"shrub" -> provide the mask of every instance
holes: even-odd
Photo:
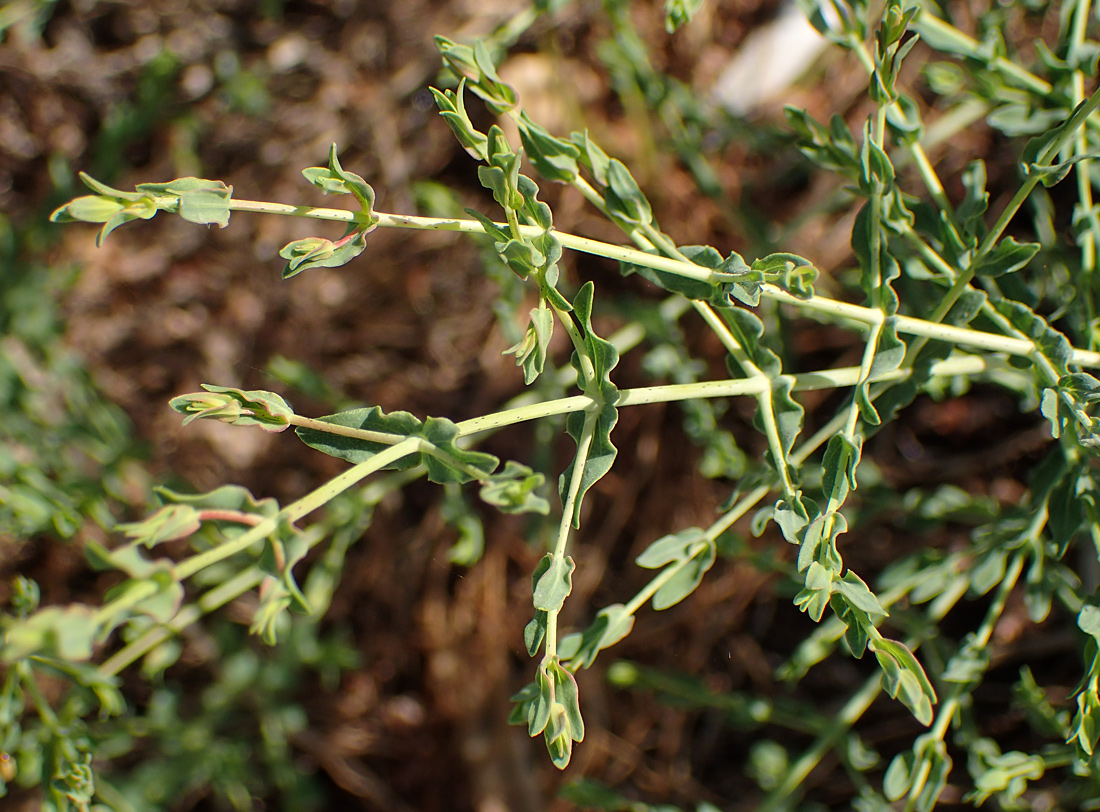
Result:
[[[258,594],[251,629],[269,644],[302,633],[290,614],[323,615],[337,568],[316,562],[301,585],[294,569],[330,537],[331,524],[299,525],[319,507],[350,499],[360,517],[389,490],[424,475],[452,496],[476,482],[481,500],[505,513],[548,513],[545,477],[526,460],[502,460],[473,446],[489,431],[561,415],[576,451],[556,474],[561,521],[531,577],[532,616],[523,630],[532,679],[512,697],[511,721],[543,739],[551,761],[563,770],[585,738],[584,702],[575,677],[630,634],[646,603],[658,611],[677,605],[697,589],[720,555],[750,560],[754,553],[737,528],[794,545],[794,560],[773,563],[801,611],[819,625],[776,671],[776,678],[795,684],[826,659],[872,655],[876,669],[835,707],[787,705],[779,699],[711,692],[698,682],[620,660],[607,669],[613,685],[649,688],[689,706],[721,708],[740,727],[761,731],[744,768],[763,792],[758,808],[779,810],[800,802],[808,774],[832,753],[849,774],[845,803],[864,809],[933,809],[951,782],[971,801],[1022,809],[1046,792],[1066,806],[1083,806],[1095,796],[1100,686],[1100,612],[1094,604],[1097,523],[1092,464],[1100,439],[1090,409],[1100,395],[1096,341],[1096,254],[1100,233],[1090,176],[1099,91],[1086,95],[1097,52],[1085,39],[1088,5],[1076,4],[1054,49],[1038,44],[1044,79],[1012,60],[996,17],[978,42],[923,6],[892,0],[876,15],[865,3],[805,3],[813,25],[867,68],[868,116],[854,131],[839,115],[824,124],[798,108],[786,112],[799,148],[813,164],[844,179],[860,305],[819,294],[814,259],[779,250],[753,258],[703,245],[680,245],[660,228],[641,184],[587,132],[552,134],[530,118],[513,88],[500,79],[489,47],[436,39],[453,87],[432,91],[440,113],[465,150],[481,162],[477,176],[498,207],[494,218],[469,208],[467,219],[380,212],[371,185],[341,164],[334,144],[325,163],[302,172],[321,193],[349,196],[353,210],[241,199],[223,182],[189,177],[120,191],[82,174],[90,192],[53,212],[55,222],[100,222],[99,242],[121,225],[169,212],[197,224],[225,226],[237,211],[341,222],[344,236],[300,238],[283,247],[284,278],[346,264],[368,249],[369,234],[379,228],[448,230],[480,235],[533,299],[521,340],[507,349],[535,396],[496,412],[460,421],[364,407],[308,418],[274,392],[213,385],[171,401],[185,421],[216,420],[251,430],[294,433],[306,445],[351,464],[342,474],[284,506],[231,485],[197,496],[161,489],[162,507],[145,520],[121,525],[122,544],[86,546],[94,564],[127,576],[100,604],[39,607],[33,583],[20,581],[1,650],[8,668],[0,712],[9,730],[4,744],[57,807],[88,805],[96,794],[90,759],[103,744],[79,721],[92,712],[115,716],[125,709],[117,677],[131,663],[157,674],[179,655],[172,636],[244,593]],[[705,470],[735,480],[728,500],[710,526],[684,528],[652,540],[635,562],[654,575],[633,597],[599,608],[586,628],[565,629],[561,612],[573,589],[587,495],[615,464],[614,428],[624,408],[660,402],[685,404],[686,440],[702,446]],[[1015,505],[952,487],[893,489],[864,455],[870,440],[925,394],[945,403],[977,385],[1003,388],[1045,419],[1052,439]],[[1019,596],[1032,624],[1075,621],[1085,665],[1071,709],[1024,664],[1012,688],[1012,704],[1026,721],[1010,738],[991,731],[976,698],[998,657],[994,636]],[[928,130],[902,70],[919,38],[952,60],[925,64],[928,87],[940,98],[942,127],[980,114],[1014,142],[1020,170],[1015,192],[993,216],[983,161],[973,160],[959,176],[954,203],[922,146]],[[601,338],[593,322],[603,304],[592,279],[571,290],[560,272],[567,251],[606,257],[670,295],[614,336]],[[864,532],[876,502],[930,528],[969,525],[965,540],[894,553],[884,572],[859,574],[846,565],[841,548]],[[859,364],[804,371],[786,337],[788,324],[808,316],[846,327],[861,336]],[[558,231],[524,160],[540,179],[571,187],[622,231],[631,247]],[[925,731],[903,743],[867,741],[858,724],[882,692],[901,703]],[[753,461],[721,425],[712,400],[750,399],[766,451]],[[724,347],[730,377],[705,379],[678,326],[690,314]],[[647,340],[647,365],[672,382],[632,389],[615,384],[620,356]],[[581,806],[615,809],[645,807],[595,782],[577,782],[566,795]],[[834,389],[846,394],[833,417],[811,427],[799,393]],[[57,710],[35,686],[43,668],[71,679],[75,692]],[[518,145],[498,125],[480,130],[466,105],[473,99],[517,127]],[[1077,181],[1071,216],[1062,216],[1049,190],[1072,176]],[[981,617],[961,633],[944,624],[969,597]],[[794,759],[776,728],[814,738]],[[554,334],[568,338],[570,366],[555,368]],[[238,780],[223,791],[239,807],[247,804],[248,788]],[[537,387],[548,377],[577,391],[561,398]],[[670,4],[670,27],[690,16],[692,4]],[[122,642],[102,661],[97,648],[117,632]],[[165,545],[186,540],[187,554],[164,557]],[[479,547],[474,539],[459,556],[472,564]],[[1066,560],[1075,554],[1090,562],[1079,574]],[[362,489],[365,478],[385,471],[375,488]],[[337,532],[336,559],[352,537]],[[20,727],[30,709],[43,724]]]

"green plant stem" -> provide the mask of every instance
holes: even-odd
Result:
[[[586,413],[581,435],[578,439],[576,456],[573,465],[569,489],[563,504],[563,512],[554,548],[552,554],[555,559],[564,559],[572,526],[576,503],[583,481],[585,468],[590,450],[599,413],[593,409]],[[557,639],[559,608],[547,611],[546,633],[543,662],[547,663],[557,657]]]
[[[1094,208],[1089,158],[1083,156],[1075,168],[1075,173],[1080,211],[1087,220],[1087,227],[1082,225],[1079,235],[1082,269],[1085,273],[1085,288],[1083,292],[1086,322],[1089,326],[1087,333],[1090,347],[1095,343],[1096,337],[1091,327],[1095,314],[1095,303],[1098,238],[1100,234],[1100,218]],[[1085,57],[1083,51],[1090,8],[1090,0],[1076,0],[1071,26],[1067,62],[1078,65]],[[1085,99],[1085,74],[1078,66],[1071,75],[1072,91],[1072,102],[1076,106]],[[1078,156],[1088,155],[1088,128],[1082,127],[1075,132],[1074,151]]]
[[[563,246],[589,254],[645,266],[702,281],[719,282],[725,279],[725,275],[686,261],[656,255],[639,250],[560,232],[553,232]],[[1023,356],[1031,355],[1034,348],[1031,342],[965,328],[953,327],[907,316],[897,316],[897,328],[900,333],[925,336],[965,346]],[[761,289],[761,296],[810,312],[815,312],[858,323],[873,324],[881,318],[881,311],[817,296],[806,299],[799,298],[771,284],[764,284]],[[272,213],[349,223],[363,221],[357,212],[232,199],[229,203],[232,210]],[[450,218],[435,218],[375,212],[379,226],[478,233],[485,233],[479,221]],[[1100,353],[1073,348],[1071,358],[1072,363],[1093,367],[1100,366]],[[544,233],[537,227],[520,225],[520,231],[529,237]]]
[[[1061,128],[1061,132],[1051,143],[1047,145],[1037,158],[1035,163],[1041,166],[1049,165],[1052,160],[1075,136],[1077,130],[1088,121],[1091,114],[1100,104],[1100,87],[1082,105],[1077,107],[1069,119]],[[1038,172],[1030,172],[1019,189],[980,244],[976,252],[975,259],[983,257],[991,251],[1018,210],[1041,179]]]
[[[406,439],[404,435],[375,431],[344,426],[318,419],[305,417],[293,413],[288,418],[288,422],[292,425],[326,433],[377,443],[393,445]]]
[[[957,230],[953,208],[931,162],[919,141],[907,141],[905,145],[929,194],[937,205]],[[853,51],[869,76],[874,77],[877,73],[877,67],[874,59],[863,42],[853,36],[849,36],[846,46]],[[877,116],[875,142],[881,147],[885,147],[885,119],[887,107],[880,105]],[[900,117],[904,115],[899,105],[895,102],[887,106]]]

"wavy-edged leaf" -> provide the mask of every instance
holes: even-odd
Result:
[[[279,256],[289,261],[282,272],[282,279],[288,279],[308,269],[323,267],[340,267],[360,255],[366,249],[366,234],[372,229],[354,226],[343,237],[335,241],[319,238],[308,238],[291,242],[280,250]]]
[[[304,427],[297,427],[294,432],[307,445],[319,451],[355,464],[363,462],[407,437],[418,434],[422,425],[421,421],[410,413],[401,411],[389,413],[383,413],[380,407],[372,407],[355,409],[319,418],[323,422],[347,428],[379,433],[391,436],[377,441],[341,435]],[[420,463],[420,454],[412,454],[388,466],[388,470],[402,470]]]
[[[572,574],[575,569],[575,563],[571,556],[559,557],[547,553],[540,562],[533,575],[533,603],[536,610],[554,612],[559,610],[572,589]]]
[[[174,196],[178,198],[178,213],[184,220],[199,224],[215,224],[223,228],[227,226],[230,216],[229,204],[234,188],[219,180],[210,180],[192,177],[185,177],[162,183],[143,183],[136,186],[137,192],[151,194],[159,197]]]
[[[578,176],[578,160],[581,151],[570,141],[555,137],[542,127],[534,122],[523,111],[517,122],[522,146],[528,158],[540,175],[548,180],[570,184]]]
[[[701,582],[703,577],[713,565],[716,558],[716,545],[711,539],[705,538],[706,544],[689,560],[681,564],[669,565],[677,567],[675,574],[654,593],[651,603],[654,610],[661,611],[677,604],[693,592]]]
[[[525,513],[538,513],[544,515],[549,514],[549,502],[535,491],[544,484],[545,477],[522,464],[509,460],[501,472],[490,475],[480,490],[481,499],[508,514]]]
[[[563,660],[569,660],[577,664],[577,668],[587,668],[591,666],[600,651],[609,648],[627,636],[633,628],[634,616],[626,611],[624,604],[612,604],[600,610],[596,617],[583,633],[568,635],[559,642],[559,654]]]
[[[688,560],[692,556],[695,545],[706,539],[706,534],[701,528],[692,527],[661,537],[655,541],[634,560],[639,567],[650,569],[660,568],[670,563]]]
[[[902,643],[886,638],[870,641],[869,647],[875,654],[883,673],[883,686],[889,695],[897,699],[907,706],[915,718],[926,726],[931,724],[933,717],[933,707],[937,700],[935,691],[919,662],[907,646]]]
[[[522,367],[526,386],[532,384],[544,369],[549,344],[553,334],[554,319],[552,311],[547,306],[531,309],[528,326],[522,339],[501,354],[516,355],[516,365]]]
[[[612,344],[596,335],[591,325],[591,316],[594,285],[590,280],[578,292],[572,305],[576,322],[581,329],[588,357],[591,361],[594,380],[587,380],[584,366],[575,351],[572,359],[585,393],[602,402],[594,417],[593,436],[581,475],[581,479],[573,509],[572,525],[579,528],[583,497],[593,484],[609,472],[618,451],[609,438],[618,416],[615,404],[618,398],[618,390],[610,380],[609,374],[618,362],[618,352]],[[567,431],[579,444],[589,413],[584,411],[570,413],[566,421]],[[567,498],[576,466],[570,464],[559,478],[559,491],[564,505]]]

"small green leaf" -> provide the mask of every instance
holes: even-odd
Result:
[[[849,569],[839,581],[835,581],[835,590],[842,595],[850,604],[871,616],[874,621],[888,616],[888,612],[884,609],[878,599],[863,580],[853,571]]]
[[[482,500],[508,514],[525,513],[536,513],[547,515],[549,511],[549,502],[535,492],[545,481],[543,474],[536,474],[528,467],[509,460],[501,472],[491,475],[482,487],[480,493]]]
[[[540,175],[548,180],[564,183],[572,183],[578,175],[577,161],[580,155],[579,149],[569,141],[552,136],[549,132],[534,122],[523,112],[517,121],[522,146],[528,158]]]
[[[884,687],[889,695],[898,699],[909,708],[915,718],[924,725],[930,725],[933,717],[933,706],[937,700],[935,692],[922,667],[910,650],[904,644],[885,638],[871,641],[870,647],[875,653],[883,673]]]
[[[485,160],[488,140],[486,135],[475,128],[464,107],[464,93],[466,77],[460,81],[457,91],[446,90],[442,92],[433,87],[429,88],[435,100],[441,115],[461,145],[474,159]]]
[[[657,590],[652,599],[651,604],[655,610],[660,611],[675,605],[692,593],[698,587],[707,571],[712,567],[716,557],[716,546],[708,537],[706,545],[685,563],[669,565],[677,568],[676,573]]]
[[[607,209],[612,216],[634,225],[646,225],[652,222],[652,212],[648,201],[628,169],[618,159],[611,159],[607,171],[607,187],[604,192]]]
[[[1077,615],[1077,624],[1080,629],[1100,642],[1100,607],[1089,604],[1085,604]]]
[[[161,543],[189,536],[200,528],[199,512],[194,507],[183,505],[167,505],[146,519],[139,522],[117,524],[115,528],[137,543],[149,548]]]
[[[185,415],[184,425],[201,418],[213,419],[239,426],[257,426],[271,432],[281,432],[290,425],[289,418],[295,413],[279,395],[263,390],[242,390],[238,388],[201,384],[208,394],[197,393],[180,396],[172,399],[168,405],[176,411]]]
[[[572,588],[572,574],[575,568],[575,564],[571,556],[556,557],[547,552],[536,571],[533,580],[533,603],[536,610],[551,612],[560,610]]]
[[[642,553],[634,560],[638,566],[649,569],[654,569],[662,567],[670,563],[685,561],[692,557],[693,548],[699,543],[706,540],[706,533],[699,528],[692,527],[660,538],[655,541]]]
[[[363,462],[400,441],[419,432],[422,425],[421,421],[408,412],[383,413],[379,406],[355,409],[319,418],[321,422],[343,427],[377,433],[378,439],[365,439],[330,433],[322,430],[300,427],[294,429],[297,435],[307,446],[355,464]],[[403,470],[420,463],[420,454],[413,454],[391,465],[389,469]]]
[[[1009,236],[1002,239],[994,249],[970,267],[976,275],[992,278],[1015,272],[1025,267],[1041,248],[1040,243],[1018,243],[1013,237]]]
[[[65,607],[53,606],[43,608],[23,619],[4,618],[4,633],[0,647],[0,661],[9,664],[35,654],[50,654],[67,661],[84,662],[90,659],[95,641],[100,632],[99,614],[94,607],[81,604],[71,604]]]
[[[151,194],[157,197],[178,197],[178,213],[185,220],[199,224],[216,224],[222,227],[227,227],[230,215],[229,202],[232,196],[233,188],[218,180],[209,180],[192,177],[185,177],[162,183],[137,184],[137,192]]]
[[[372,229],[354,227],[336,242],[321,238],[308,238],[290,243],[280,250],[279,255],[289,261],[282,273],[283,279],[288,279],[308,269],[320,267],[340,267],[361,254],[366,249],[366,234]]]
[[[612,646],[627,636],[633,628],[634,616],[627,612],[623,604],[613,604],[600,610],[594,620],[582,634],[576,635],[576,649],[568,658],[578,663],[577,668],[589,668],[595,660],[599,652]],[[558,648],[561,655],[565,659],[564,638]]]
[[[540,666],[536,678],[537,694],[529,703],[528,728],[530,737],[536,736],[545,729],[549,721],[552,707],[555,703],[555,685],[553,680],[548,674],[545,666]]]
[[[519,342],[501,353],[516,355],[516,365],[523,368],[525,385],[533,383],[544,369],[549,344],[553,334],[554,319],[552,311],[547,307],[540,307],[531,310],[529,323],[524,336]]]
[[[540,649],[545,638],[547,629],[548,617],[547,612],[541,610],[536,612],[534,617],[529,621],[524,630],[524,639],[526,648],[529,656],[534,657]]]
[[[703,5],[704,0],[666,0],[665,5],[666,22],[665,23],[666,31],[671,34],[690,21]]]

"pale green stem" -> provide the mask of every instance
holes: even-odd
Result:
[[[1080,207],[1090,227],[1081,229],[1080,244],[1082,268],[1086,275],[1086,290],[1083,291],[1090,344],[1095,340],[1091,326],[1094,315],[1095,280],[1092,278],[1097,266],[1097,235],[1100,231],[1100,222],[1094,209],[1090,168],[1091,162],[1088,158],[1082,158],[1074,169]],[[1078,0],[1075,5],[1071,28],[1067,61],[1078,62],[1084,44],[1091,3],[1087,0]],[[1085,99],[1085,75],[1078,67],[1072,74],[1072,99],[1075,106]],[[1088,129],[1083,127],[1076,130],[1074,150],[1080,156],[1088,155]]]
[[[173,581],[183,581],[200,571],[245,550],[276,532],[281,523],[290,524],[314,511],[367,476],[405,457],[421,451],[426,442],[414,437],[405,439],[335,477],[305,496],[282,509],[275,516],[266,518],[238,537],[198,554],[194,555],[175,565],[172,570]],[[121,612],[156,594],[159,586],[148,579],[127,592],[125,596],[109,603],[99,609],[95,617],[97,624],[104,627],[113,625],[113,619]]]
[[[1100,88],[1098,88],[1081,107],[1075,110],[1057,138],[1049,144],[1037,158],[1035,163],[1041,166],[1047,165],[1076,134],[1077,130],[1088,121],[1092,113],[1100,103]],[[1039,172],[1030,172],[1021,187],[997,220],[993,227],[983,240],[976,253],[976,258],[984,256],[995,246],[1012,218],[1040,180]]]
[[[930,195],[939,208],[947,215],[950,221],[954,223],[954,211],[942,184],[921,144],[915,140],[905,144]],[[873,75],[876,69],[875,62],[864,43],[853,37],[849,41],[848,46],[855,54],[869,76]],[[876,141],[881,148],[885,143],[885,121],[886,107],[880,107],[878,113]],[[888,106],[899,115],[903,114],[896,102]]]
[[[723,282],[728,276],[691,263],[561,232],[553,232],[564,247],[595,255],[665,271],[701,281]],[[1033,349],[1031,342],[963,328],[952,327],[906,316],[898,316],[897,329],[904,334],[921,335],[961,345],[1016,355],[1029,355]],[[860,323],[873,324],[882,316],[876,309],[841,302],[823,297],[799,298],[771,284],[764,284],[761,289],[761,296],[807,311],[825,314]],[[295,215],[346,222],[358,222],[356,213],[338,209],[321,209],[251,201],[230,200],[230,208],[236,210]],[[394,227],[484,233],[483,226],[476,220],[447,219],[394,215],[376,212],[380,225]],[[1100,366],[1100,353],[1074,349],[1070,361],[1085,366]],[[535,226],[520,226],[521,232],[533,237],[544,232]]]
[[[339,425],[322,420],[292,414],[288,418],[290,424],[317,431],[371,442],[392,445],[407,439],[405,435],[394,434]]]
[[[761,388],[756,397],[764,430],[782,485],[784,496],[793,503],[797,500],[798,495],[789,474],[787,457],[776,421],[773,399],[772,382],[752,361],[728,326],[709,305],[703,302],[693,301],[694,307],[728,351],[751,379],[757,381]]]
[[[573,465],[569,488],[563,506],[563,512],[555,545],[552,555],[557,559],[564,559],[572,526],[576,503],[583,480],[584,471],[594,435],[595,426],[599,416],[598,412],[593,410],[586,413],[581,435],[578,440],[577,452]],[[547,611],[547,624],[543,663],[549,662],[557,656],[557,632],[559,609]]]

